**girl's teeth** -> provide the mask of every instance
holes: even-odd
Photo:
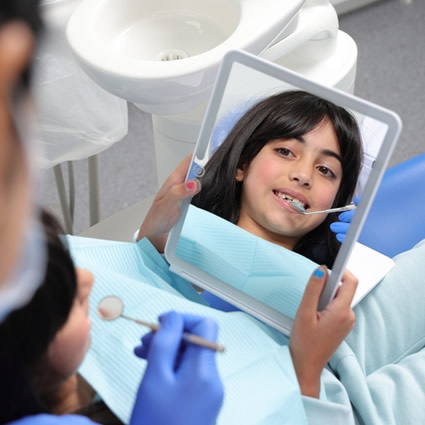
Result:
[[[282,199],[295,203],[296,203],[303,206],[304,205],[301,201],[296,198],[293,198],[285,194],[281,193],[277,193],[277,196]]]

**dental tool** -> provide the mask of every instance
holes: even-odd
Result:
[[[146,321],[130,317],[123,314],[124,308],[124,302],[117,296],[111,295],[103,298],[98,302],[97,312],[100,318],[107,321],[111,321],[120,317],[134,322],[140,325],[150,328],[154,332],[158,331],[160,324],[152,323]],[[198,345],[219,352],[224,352],[224,346],[208,340],[193,334],[185,333],[183,335],[183,340],[187,343]]]
[[[304,215],[308,215],[326,213],[330,213],[347,211],[352,210],[356,208],[356,204],[349,204],[345,206],[334,208],[324,210],[312,211],[306,212],[304,206],[299,202],[293,199],[290,203],[292,207],[302,214]]]

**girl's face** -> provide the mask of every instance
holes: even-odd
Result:
[[[57,374],[62,378],[67,378],[76,372],[90,346],[90,334],[91,322],[88,315],[89,309],[89,298],[94,280],[93,275],[87,270],[77,268],[77,293],[70,314],[66,323],[56,335],[49,347],[48,352],[48,363]]]
[[[339,145],[332,125],[327,121],[323,121],[314,129],[298,139],[274,140],[266,144],[246,168],[237,170],[236,180],[243,182],[240,217],[237,225],[260,237],[290,249],[294,248],[299,239],[321,224],[327,215],[323,214],[306,216],[297,212],[290,204],[291,198],[300,201],[308,211],[319,210],[330,208],[339,189],[343,173]]]

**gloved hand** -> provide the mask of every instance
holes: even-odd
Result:
[[[214,321],[197,316],[170,312],[160,316],[160,329],[155,333],[149,333],[142,338],[142,346],[135,347],[135,354],[139,357],[147,359],[148,364],[138,391],[130,422],[130,425],[214,425],[223,400],[223,386],[219,376],[216,363],[215,352],[209,349],[182,342],[182,332],[192,333],[213,341],[217,338],[217,326]]]
[[[336,235],[337,240],[342,243],[344,239],[350,225],[356,209],[351,210],[341,213],[338,217],[338,222],[330,223],[330,228]],[[356,197],[354,200],[354,204],[357,205],[361,197]]]

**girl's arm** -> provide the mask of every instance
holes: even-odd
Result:
[[[317,312],[319,299],[328,277],[327,268],[322,266],[315,271],[309,281],[295,319],[290,339],[290,349],[296,374],[302,394],[310,397],[319,398],[320,388],[320,377],[323,369],[337,348],[354,326],[355,316],[350,306],[357,287],[358,280],[350,272],[346,270],[343,276],[341,285],[335,297],[324,310]]]
[[[159,252],[163,254],[169,231],[177,221],[180,211],[180,202],[185,199],[194,196],[200,189],[200,183],[196,180],[185,182],[185,178],[191,161],[191,155],[188,155],[179,165],[168,178],[159,190],[139,230],[137,241],[138,241],[146,236]]]

